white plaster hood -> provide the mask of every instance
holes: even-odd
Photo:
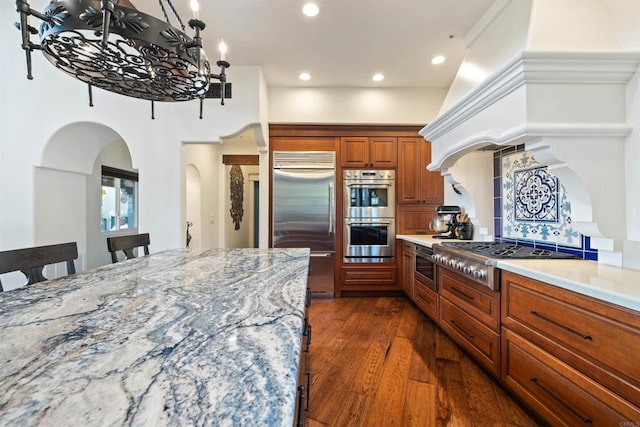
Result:
[[[452,184],[459,184],[448,174],[448,170],[462,155],[492,145],[507,146],[525,143],[525,150],[533,151],[536,159],[561,180],[571,201],[574,225],[582,233],[592,237],[592,246],[612,251],[615,239],[625,239],[625,187],[624,160],[625,140],[632,130],[626,119],[626,86],[640,65],[640,52],[569,52],[524,50],[489,78],[453,104],[419,133],[432,144],[432,162],[428,166],[428,170],[440,170]]]

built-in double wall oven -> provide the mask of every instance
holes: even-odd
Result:
[[[394,257],[395,237],[395,170],[344,170],[343,174],[344,212],[344,262],[392,262]]]

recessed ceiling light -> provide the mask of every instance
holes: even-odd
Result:
[[[384,75],[380,73],[377,73],[373,75],[372,80],[378,82],[384,80]]]
[[[318,15],[319,11],[319,7],[314,3],[306,3],[303,7],[302,11],[304,15],[311,17]]]
[[[305,81],[307,81],[311,79],[311,77],[309,73],[303,72],[299,74],[299,79]]]
[[[445,57],[441,55],[437,55],[431,59],[431,63],[435,65],[442,64],[446,59]]]

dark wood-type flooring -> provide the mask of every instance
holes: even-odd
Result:
[[[429,319],[416,308],[411,301],[402,297],[313,299],[309,315],[313,329],[311,350],[308,359],[308,367],[312,374],[310,401],[310,411],[306,413],[308,427],[336,426],[538,426],[538,422],[467,356]]]

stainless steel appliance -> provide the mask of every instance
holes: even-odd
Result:
[[[395,218],[395,170],[343,170],[344,196],[344,218]]]
[[[527,246],[500,242],[445,242],[433,246],[434,252],[432,259],[440,267],[453,271],[462,276],[495,290],[499,289],[500,282],[499,269],[495,267],[499,259],[581,259],[577,255],[546,250]]]
[[[346,218],[344,221],[344,231],[343,235],[344,247],[344,258],[345,262],[389,262],[393,261],[395,241],[395,218]]]
[[[343,256],[344,262],[392,262],[394,258],[395,236],[395,170],[374,170],[343,170],[344,200],[344,230],[343,237],[344,251]]]
[[[272,233],[272,247],[277,248],[306,247],[311,249],[309,285],[313,296],[334,296],[335,242],[336,213],[335,208],[335,152],[303,152],[275,151],[273,155],[273,165],[272,212],[273,216]]]
[[[414,251],[415,256],[414,275],[415,279],[432,290],[437,291],[437,283],[435,279],[435,266],[432,258],[433,256],[433,250],[430,248],[416,245]]]
[[[429,225],[429,229],[442,233],[438,235],[434,235],[433,238],[444,239],[456,239],[457,237],[454,232],[457,225],[456,217],[463,212],[459,206],[447,206],[445,205],[436,207],[436,212],[439,216],[439,218],[434,218]]]

